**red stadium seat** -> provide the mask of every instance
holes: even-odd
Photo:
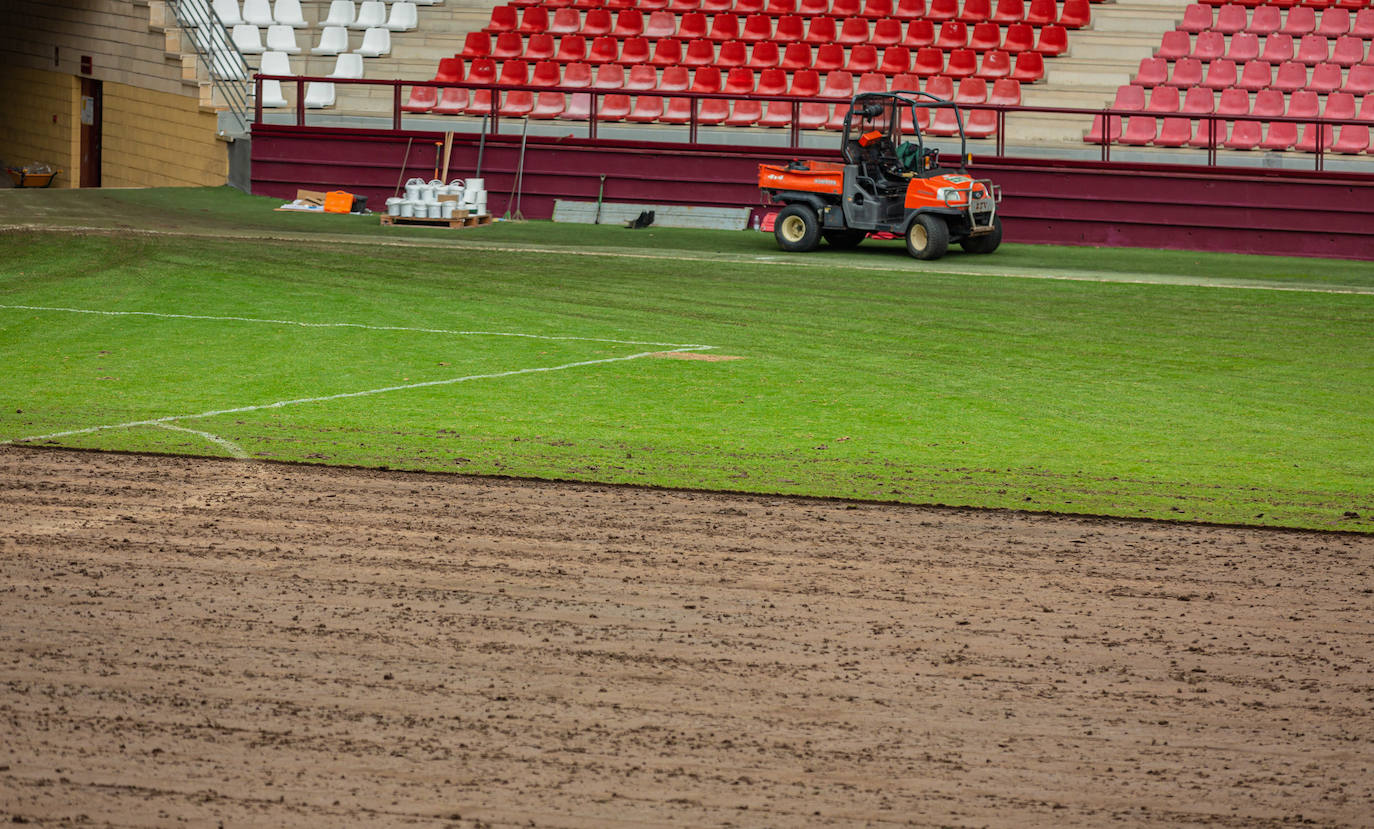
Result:
[[[648,40],[642,37],[631,37],[623,41],[620,62],[627,65],[648,64],[651,60],[651,52]]]
[[[714,44],[709,40],[703,38],[693,40],[688,43],[686,53],[681,62],[683,66],[694,68],[713,65],[716,60],[716,49]]]
[[[574,93],[568,96],[567,104],[564,110],[558,117],[565,120],[587,120],[591,117],[590,108],[590,95],[583,93]],[[585,63],[573,63],[566,66],[562,83],[563,87],[584,88],[590,88],[592,82],[591,67]]]
[[[1083,28],[1091,22],[1091,12],[1089,0],[1064,0],[1057,23],[1069,29],[1076,29]]]
[[[1287,92],[1293,92],[1304,88],[1307,83],[1308,69],[1305,64],[1295,61],[1290,61],[1279,65],[1272,86],[1277,89]]]
[[[614,28],[612,18],[609,11],[603,8],[597,8],[586,11],[579,33],[588,38],[592,38],[610,35]]]
[[[1366,152],[1370,145],[1370,128],[1366,125],[1347,124],[1340,126],[1335,140],[1330,148],[1333,152],[1345,154],[1358,154]]]
[[[644,36],[650,39],[658,39],[675,37],[677,33],[677,20],[674,14],[664,11],[655,11],[650,14],[645,25]]]
[[[883,47],[895,45],[901,42],[903,34],[901,22],[892,18],[885,18],[874,21],[872,34],[868,42],[875,47]]]
[[[1011,71],[1011,58],[1008,52],[1000,50],[991,50],[984,53],[976,77],[988,80],[1010,79]]]
[[[665,68],[681,64],[683,59],[682,44],[678,38],[663,38],[655,41],[653,54],[650,61],[651,65]]]
[[[549,34],[574,34],[581,30],[581,14],[574,8],[560,8],[555,10],[553,17],[546,29]]]
[[[737,15],[725,13],[717,13],[712,18],[708,38],[713,41],[720,42],[739,39],[741,32],[740,19]]]
[[[914,60],[913,73],[922,77],[938,76],[944,72],[945,56],[943,50],[933,47],[925,47],[917,50]]]
[[[956,79],[973,76],[977,71],[977,53],[969,49],[955,49],[949,53],[944,74]],[[1039,57],[1038,53],[1023,53],[1024,54],[1034,54]]]
[[[900,46],[891,46],[884,50],[882,61],[879,67],[878,71],[887,75],[892,76],[909,72],[911,65],[911,54],[908,48]]]
[[[1343,67],[1351,67],[1365,60],[1365,41],[1359,37],[1351,35],[1337,37],[1332,50],[1331,62]]]
[[[899,20],[908,21],[919,19],[924,19],[926,15],[926,0],[898,0],[894,12],[893,16]]]
[[[797,0],[768,0],[762,13],[771,17],[778,17],[791,14],[795,14],[797,10]]]
[[[681,15],[679,22],[677,37],[683,41],[708,37],[710,24],[707,16],[699,11]]]
[[[1021,23],[1015,23],[1006,27],[1002,45],[1002,50],[1014,53],[1035,49],[1036,29],[1027,24]],[[1053,27],[1042,27],[1039,31],[1043,40],[1046,31]]]
[[[1342,67],[1334,63],[1329,62],[1318,64],[1314,67],[1305,88],[1319,94],[1333,93],[1340,89],[1343,79]]]
[[[860,17],[844,18],[839,34],[836,39],[838,43],[849,45],[867,43],[870,36],[870,28],[868,19]]]
[[[557,118],[564,111],[565,103],[563,92],[540,92],[536,94],[534,106],[530,114],[530,118],[543,119]],[[561,82],[560,65],[553,61],[541,61],[534,66],[531,84],[538,86],[558,86]]]
[[[531,34],[526,44],[523,55],[524,59],[530,61],[540,61],[553,59],[556,53],[556,43],[552,34],[546,33]]]
[[[752,126],[762,117],[762,103],[755,100],[735,100],[730,112],[724,123],[729,126]],[[741,67],[737,67],[730,70],[725,83],[724,92],[740,95],[752,95],[755,91],[755,79],[752,71]],[[781,93],[762,93],[766,94],[783,94]]]
[[[875,20],[877,19],[892,18],[895,10],[893,0],[865,0],[861,14],[863,17]]]
[[[874,46],[866,44],[854,46],[850,51],[848,60],[844,69],[857,76],[876,71],[878,66],[878,53]]]
[[[1025,16],[1024,22],[1036,27],[1055,24],[1058,17],[1058,7],[1055,0],[1030,0]]]
[[[817,50],[815,60],[811,67],[821,74],[843,69],[845,60],[845,53],[843,47],[836,43],[822,44]]]
[[[1328,40],[1321,35],[1311,34],[1302,37],[1298,46],[1296,60],[1309,66],[1330,60],[1330,45]]]
[[[953,79],[946,76],[940,75],[928,79],[924,91],[942,100],[953,100],[955,88]]]
[[[912,92],[919,91],[920,87],[920,80],[918,76],[908,73],[904,73],[893,76],[890,88],[893,91],[905,91]]]
[[[1374,64],[1362,64],[1351,67],[1343,85],[1341,91],[1348,92],[1358,97],[1369,95],[1374,92]]]
[[[1294,40],[1292,36],[1284,33],[1272,33],[1265,38],[1259,59],[1272,65],[1276,65],[1293,59],[1294,53]]]
[[[1167,84],[1179,88],[1185,88],[1200,85],[1202,81],[1203,70],[1201,62],[1193,58],[1181,58],[1175,62]]]
[[[989,19],[993,22],[1004,26],[1019,23],[1024,19],[1025,13],[1024,0],[997,0],[996,7]]]
[[[767,4],[767,0],[735,0],[734,4],[731,10],[734,14],[745,16],[752,14],[764,12]]]
[[[658,73],[650,66],[644,65],[630,66],[624,88],[628,91],[640,91],[656,89],[658,81]]]
[[[990,0],[964,0],[962,9],[957,19],[968,24],[974,24],[990,20],[992,13]]]
[[[515,6],[504,5],[494,7],[491,12],[489,25],[483,27],[483,31],[492,34],[517,30],[518,26],[517,10]]]
[[[1300,37],[1316,30],[1316,19],[1315,10],[1309,6],[1295,6],[1288,11],[1284,24],[1280,31],[1294,37]]]
[[[1237,3],[1228,3],[1219,7],[1216,20],[1211,28],[1224,34],[1233,34],[1237,32],[1244,31],[1248,24],[1248,17],[1245,7]]]
[[[659,7],[676,14],[682,14],[701,10],[701,0],[667,0],[664,2],[660,3]],[[641,7],[647,6],[647,4],[642,4]]]
[[[603,63],[595,66],[592,88],[600,90],[619,90],[623,88],[625,83],[625,76],[624,67],[617,63]]]
[[[911,49],[917,49],[934,46],[935,32],[932,22],[926,19],[911,20],[907,25],[906,32],[901,45]]]
[[[490,57],[497,60],[507,60],[519,58],[523,54],[524,46],[523,36],[516,32],[503,32],[498,35],[491,51]]]
[[[934,45],[943,50],[948,51],[965,48],[968,42],[968,33],[966,24],[959,21],[950,20],[941,24],[938,37]]]
[[[1146,87],[1151,87],[1166,83],[1168,79],[1168,65],[1165,60],[1158,58],[1141,58],[1136,76],[1133,83]]]
[[[1146,146],[1155,140],[1158,128],[1157,119],[1152,116],[1131,116],[1127,118],[1125,128],[1118,139],[1120,143],[1138,146]]]
[[[519,117],[529,114],[534,106],[533,93],[526,90],[512,90],[504,93],[503,100],[498,110],[499,114],[506,117]],[[529,67],[527,62],[509,60],[503,63],[498,83],[504,86],[522,86],[529,84]]]
[[[985,21],[974,25],[970,34],[969,47],[980,52],[1001,48],[1001,27],[994,23]]]
[[[572,63],[584,61],[586,57],[586,39],[580,35],[566,35],[560,38],[558,51],[554,59],[561,63]]]
[[[862,6],[862,0],[832,0],[831,5],[830,15],[836,18],[844,18],[858,16],[861,14]]]
[[[795,15],[789,15],[778,19],[773,39],[781,43],[788,43],[801,41],[805,38],[804,29],[804,22],[802,17]]]
[[[1351,34],[1366,40],[1374,38],[1374,8],[1365,8],[1357,11],[1351,30]]]
[[[812,44],[821,44],[835,42],[838,34],[835,19],[830,17],[819,17],[811,19],[804,42]]]
[[[491,39],[489,34],[480,31],[466,33],[464,47],[459,56],[465,59],[470,59],[489,56],[491,52]]]
[[[1252,14],[1251,19],[1246,31],[1256,35],[1266,35],[1281,30],[1282,24],[1280,10],[1277,6],[1269,5],[1262,5],[1255,8]]]
[[[1144,111],[1155,113],[1173,113],[1179,111],[1180,101],[1179,88],[1162,85],[1150,88],[1148,102]]]
[[[1346,35],[1350,33],[1352,19],[1350,10],[1345,8],[1330,7],[1323,11],[1319,23],[1313,33],[1332,39]]]
[[[830,11],[830,0],[800,0],[797,14],[808,17],[829,15]]]
[[[1192,41],[1190,36],[1186,31],[1174,30],[1163,33],[1160,47],[1154,51],[1154,56],[1161,59],[1172,61],[1190,55],[1192,51]],[[1220,33],[1213,33],[1220,37]]]
[[[518,31],[523,34],[532,34],[546,31],[550,22],[547,7],[541,6],[528,6],[523,9],[520,18],[521,22]]]
[[[813,57],[811,47],[805,43],[798,42],[787,44],[781,62],[781,68],[787,71],[805,70],[813,67]]]
[[[1210,6],[1200,3],[1194,3],[1185,7],[1183,19],[1178,28],[1184,32],[1196,33],[1211,29],[1213,22],[1213,12]]]
[[[727,70],[736,67],[741,67],[746,64],[748,57],[746,44],[742,41],[728,41],[720,45],[717,62],[720,67]]]
[[[777,43],[773,41],[765,41],[752,44],[749,61],[745,65],[753,69],[766,69],[778,67],[781,60],[781,55]]]
[[[936,22],[955,19],[959,13],[958,0],[928,0],[926,19]],[[1052,5],[1055,0],[1048,0]]]
[[[1189,56],[1205,63],[1221,58],[1224,54],[1227,46],[1225,36],[1218,32],[1209,32],[1198,33],[1192,52]],[[1238,33],[1235,37],[1240,37],[1242,33]]]
[[[1259,55],[1259,39],[1256,33],[1244,32],[1232,35],[1225,54],[1226,58],[1240,65],[1248,61],[1258,59]]]
[[[1252,92],[1270,88],[1273,82],[1273,73],[1272,66],[1266,61],[1253,60],[1245,63],[1241,69],[1241,75],[1237,85],[1241,89]]]
[[[751,15],[745,19],[743,28],[740,34],[740,40],[748,42],[771,41],[773,36],[773,19],[766,14]]]
[[[1238,81],[1238,69],[1236,63],[1229,59],[1222,58],[1211,62],[1207,66],[1207,71],[1202,86],[1214,91],[1223,90],[1235,86]]]
[[[1011,77],[1023,84],[1032,83],[1038,81],[1044,77],[1044,68],[1043,57],[1038,51],[1020,52],[1016,57]]]

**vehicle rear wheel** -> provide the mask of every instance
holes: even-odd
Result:
[[[824,240],[832,247],[838,249],[851,249],[858,246],[867,236],[867,232],[860,230],[831,230],[822,232]]]
[[[949,231],[946,222],[939,216],[927,213],[923,213],[918,215],[908,228],[906,235],[906,246],[909,254],[916,259],[931,260],[940,258],[946,253],[949,242]]]
[[[989,254],[996,250],[1000,244],[1002,237],[1002,224],[1000,216],[994,216],[993,223],[993,228],[991,232],[977,236],[970,236],[961,241],[961,246],[967,252],[977,254]]]
[[[818,246],[820,238],[820,227],[819,220],[814,210],[807,205],[794,203],[787,206],[777,215],[775,222],[775,237],[780,248],[792,252],[803,252],[812,250]]]

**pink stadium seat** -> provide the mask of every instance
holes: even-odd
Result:
[[[738,39],[741,34],[740,17],[734,14],[718,13],[711,18],[711,24],[708,35],[709,39],[716,42],[721,42]]]
[[[1252,14],[1251,19],[1246,31],[1256,35],[1266,35],[1280,30],[1282,26],[1282,20],[1279,7],[1272,5],[1262,5],[1255,8]]]
[[[1179,111],[1180,101],[1179,88],[1167,86],[1156,86],[1150,90],[1148,103],[1145,108],[1145,112],[1158,113],[1173,113]]]
[[[658,39],[675,37],[677,33],[677,20],[675,15],[665,11],[653,11],[649,16],[644,29],[644,37],[651,39]]]
[[[1058,16],[1058,8],[1055,0],[1030,0],[1024,19],[1025,22],[1035,27],[1056,24]]]
[[[1320,35],[1312,34],[1303,36],[1299,43],[1296,56],[1297,61],[1310,66],[1330,59],[1330,45],[1328,40]]]
[[[1169,61],[1173,61],[1190,55],[1192,51],[1192,41],[1190,35],[1186,32],[1178,30],[1164,32],[1159,48],[1154,51],[1154,57]],[[1220,33],[1211,33],[1220,37]]]
[[[955,19],[958,14],[958,0],[928,0],[926,18],[936,22]]]
[[[1203,71],[1201,62],[1193,58],[1182,58],[1174,63],[1170,78],[1167,83],[1173,87],[1184,88],[1200,85],[1202,81]]]
[[[1283,28],[1280,31],[1291,36],[1300,37],[1316,30],[1316,18],[1314,9],[1309,6],[1295,6],[1288,11]]]
[[[1340,126],[1337,136],[1330,149],[1335,152],[1345,154],[1358,154],[1366,152],[1370,145],[1370,127],[1363,124],[1348,124]]]
[[[917,50],[914,57],[913,72],[919,76],[924,77],[937,76],[943,73],[944,69],[945,58],[943,50],[933,47],[925,47]]]
[[[572,63],[584,61],[586,57],[586,39],[580,35],[566,35],[560,38],[558,51],[554,59],[561,63]]]
[[[767,15],[766,14],[751,15],[745,19],[743,28],[740,34],[740,40],[748,42],[771,41],[773,37],[773,19]]]
[[[1300,137],[1293,147],[1296,151],[1313,153],[1317,151],[1318,136],[1320,136],[1322,152],[1330,151],[1334,141],[1334,125],[1324,124],[1319,125],[1313,124],[1304,124],[1301,128]]]
[[[895,10],[895,8],[893,0],[865,0],[861,14],[863,17],[875,20],[882,19],[892,18]]]
[[[529,6],[524,8],[520,16],[521,21],[518,31],[523,34],[531,34],[543,32],[547,29],[550,22],[547,7],[541,6]]]
[[[1220,32],[1209,32],[1199,33],[1190,56],[1204,63],[1224,57],[1226,46],[1226,39]],[[1240,37],[1239,33],[1232,37]]]
[[[941,24],[938,37],[934,45],[942,50],[949,51],[966,47],[968,40],[967,25],[959,21],[951,20]]]
[[[681,62],[683,66],[693,68],[713,65],[716,60],[716,46],[709,40],[701,38],[690,41],[687,45],[686,52]]]
[[[781,56],[777,43],[773,41],[764,41],[753,44],[750,53],[750,58],[745,65],[754,69],[766,69],[779,67]]]
[[[1292,36],[1284,33],[1273,33],[1265,37],[1262,51],[1259,59],[1272,65],[1276,65],[1293,59],[1294,51],[1294,40]]]
[[[1044,77],[1044,68],[1043,57],[1039,52],[1031,51],[1017,54],[1011,77],[1023,84],[1036,82]]]
[[[1259,55],[1259,39],[1256,33],[1244,32],[1232,35],[1225,54],[1226,58],[1240,65],[1248,61],[1258,59]]]
[[[1323,118],[1334,120],[1356,119],[1356,98],[1349,93],[1335,92],[1327,96],[1322,113]]]
[[[1228,149],[1245,150],[1257,149],[1262,140],[1262,122],[1258,121],[1241,120],[1233,121],[1230,136],[1220,145]],[[1244,115],[1249,113],[1249,96],[1244,90],[1232,89],[1223,92],[1217,110],[1219,114],[1236,115]],[[1279,111],[1282,112],[1282,94],[1272,90],[1268,90],[1279,97]]]
[[[1237,3],[1228,3],[1219,7],[1216,20],[1211,28],[1224,34],[1232,34],[1243,31],[1249,23],[1245,7]]]
[[[647,64],[651,62],[651,52],[648,40],[643,37],[631,37],[623,41],[620,59],[621,63],[626,65]]]
[[[648,65],[629,66],[629,73],[624,88],[628,91],[645,91],[657,89],[658,72]]]
[[[518,32],[503,32],[498,35],[491,51],[490,57],[497,60],[508,60],[518,58],[522,55],[524,48],[524,40]]]
[[[1151,87],[1166,83],[1168,79],[1168,65],[1165,60],[1158,58],[1141,58],[1136,76],[1133,83],[1146,87]]]
[[[1357,11],[1351,30],[1351,34],[1367,40],[1374,38],[1374,8],[1365,8]]]
[[[878,54],[876,48],[871,45],[864,44],[854,46],[850,51],[849,58],[844,69],[857,76],[876,71],[878,66]]]
[[[926,15],[926,0],[898,0],[895,7],[893,17],[904,21],[908,21],[916,19],[924,19]]]
[[[470,83],[489,84],[495,83],[497,78],[496,64],[489,58],[478,58],[471,62],[466,80]],[[478,116],[490,114],[493,108],[493,101],[492,90],[486,89],[475,89],[469,91],[469,98],[468,103],[464,110],[465,114]]]
[[[840,31],[836,39],[838,43],[849,45],[864,43],[868,42],[870,34],[869,20],[861,17],[850,17],[843,20]]]
[[[873,21],[873,31],[868,42],[873,46],[882,47],[899,44],[902,40],[903,32],[901,22],[890,17]]]
[[[1253,60],[1247,62],[1242,66],[1240,79],[1237,84],[1239,88],[1252,92],[1269,88],[1273,81],[1273,73],[1272,66],[1266,61]]]
[[[1249,95],[1244,90],[1234,89],[1222,90],[1214,112],[1220,115],[1246,115],[1250,113],[1250,102]]]
[[[1002,79],[1010,79],[1012,65],[1010,53],[1000,50],[991,50],[984,53],[975,77],[994,81]]]
[[[773,40],[784,44],[803,40],[805,36],[804,31],[804,22],[802,17],[797,15],[789,15],[778,19],[775,31],[773,35]]]
[[[716,63],[723,69],[728,70],[732,68],[744,66],[748,59],[746,44],[742,41],[729,41],[721,44]]]
[[[459,56],[465,59],[469,59],[489,56],[491,52],[491,39],[489,34],[480,31],[466,33],[464,47]]]
[[[843,47],[838,44],[831,43],[822,45],[817,49],[815,60],[812,66],[818,73],[822,73],[843,69],[844,65],[845,55]]]
[[[595,66],[592,88],[600,90],[619,90],[623,88],[625,83],[625,76],[624,67],[616,63],[603,63]]]
[[[1122,127],[1122,117],[1114,115],[1108,116],[1097,115],[1090,130],[1084,137],[1085,143],[1100,144],[1105,141],[1109,143],[1115,142],[1120,138]],[[1145,103],[1144,91],[1142,87],[1131,85],[1125,85],[1118,88],[1115,99],[1110,109],[1117,110],[1140,111],[1144,109]]]
[[[649,123],[657,120],[663,114],[663,99],[655,95],[636,95],[631,112],[627,115],[625,120],[638,123]],[[645,66],[632,67],[630,79],[626,87],[638,90],[652,90],[657,89],[658,80],[656,71],[651,67]],[[637,70],[646,70],[648,74],[636,74]]]
[[[428,87],[412,86],[407,101],[401,107],[404,112],[420,113],[429,112],[437,105],[439,90],[434,87]]]
[[[1021,23],[1015,23],[1007,26],[1004,35],[1002,46],[1002,50],[1013,53],[1035,49],[1036,29],[1027,24]],[[1042,41],[1047,31],[1056,27],[1043,27],[1039,30]]]
[[[932,22],[926,19],[912,20],[907,25],[906,32],[901,44],[911,49],[919,49],[933,46],[935,38],[935,30]]]
[[[1206,75],[1202,86],[1208,89],[1216,91],[1223,90],[1235,86],[1238,81],[1238,69],[1236,63],[1229,59],[1222,58],[1208,63]]]
[[[1024,0],[997,0],[996,7],[989,19],[993,22],[1005,26],[1022,22],[1025,16],[1025,7]]]
[[[1330,7],[1323,11],[1319,23],[1313,33],[1332,39],[1349,34],[1352,20],[1350,10],[1345,8]]]
[[[1119,143],[1138,146],[1145,146],[1154,141],[1157,135],[1158,124],[1156,119],[1152,116],[1129,116],[1126,121],[1126,126],[1119,138]]]
[[[992,13],[990,0],[964,0],[962,9],[957,19],[968,24],[975,24],[989,20]]]
[[[1302,89],[1307,85],[1308,69],[1305,64],[1295,61],[1290,61],[1279,65],[1272,86],[1284,92],[1291,92]]]
[[[655,42],[653,54],[650,61],[651,66],[667,68],[681,64],[683,57],[681,40],[674,38],[661,38]]]
[[[1091,20],[1091,12],[1089,0],[1064,0],[1057,23],[1069,29],[1078,29],[1087,26]]]
[[[1163,119],[1158,133],[1153,142],[1155,146],[1176,148],[1185,146],[1192,141],[1194,133],[1192,121],[1187,118],[1174,117]]]
[[[552,19],[546,29],[549,34],[573,34],[579,31],[581,27],[581,14],[574,8],[560,8],[555,10]]]
[[[994,110],[973,108],[968,111],[965,127],[966,135],[975,138],[985,138],[994,135],[997,130],[997,114]],[[1018,83],[1010,79],[1003,79],[995,82],[987,100],[989,104],[1012,106],[1020,104],[1020,92]],[[963,90],[961,85],[961,95]]]
[[[762,103],[756,100],[735,100],[729,115],[724,122],[727,126],[753,126],[762,116]],[[755,82],[753,72],[740,66],[731,70],[726,79],[725,91],[733,94],[752,95],[755,91]],[[785,86],[785,75],[781,79],[768,77],[766,71],[764,79]],[[784,94],[780,92],[763,91],[761,82],[759,90],[761,94]],[[771,70],[781,76],[780,70]]]
[[[834,43],[838,35],[835,19],[830,17],[817,17],[811,19],[804,42],[814,44]]]
[[[810,45],[798,42],[788,44],[783,54],[781,68],[787,71],[792,71],[810,69],[813,64],[813,57]]]
[[[1218,119],[1198,119],[1195,136],[1188,140],[1187,146],[1206,148],[1210,146],[1219,146],[1226,137],[1225,122]],[[1183,111],[1195,115],[1210,115],[1214,110],[1214,99],[1211,90],[1200,90],[1206,94],[1194,97],[1191,90],[1184,100]]]
[[[879,66],[878,71],[889,76],[908,73],[911,67],[911,54],[908,48],[900,46],[891,46],[884,50],[882,60]]]
[[[1326,94],[1336,92],[1342,84],[1343,76],[1341,67],[1334,63],[1320,63],[1314,67],[1305,88],[1319,94]]]
[[[1263,149],[1283,151],[1291,148],[1296,144],[1298,137],[1298,124],[1291,122],[1271,122],[1264,140],[1259,146]],[[1299,91],[1293,94],[1289,104],[1288,115],[1292,117],[1316,117],[1318,113],[1318,101],[1315,93]]]
[[[1365,42],[1360,36],[1346,35],[1337,38],[1332,49],[1331,62],[1343,67],[1351,67],[1365,60]]]
[[[483,31],[492,34],[517,30],[518,26],[517,10],[515,6],[504,5],[494,7],[491,12],[489,25],[483,27]]]
[[[1001,48],[1001,27],[994,23],[985,21],[974,25],[970,33],[969,47],[980,52]]]
[[[1361,64],[1350,68],[1349,72],[1341,89],[1358,97],[1367,96],[1374,92],[1374,64]]]
[[[1210,6],[1199,3],[1194,3],[1185,7],[1183,19],[1178,28],[1184,32],[1196,33],[1211,29],[1213,22],[1213,12]]]
[[[977,71],[977,53],[969,49],[956,49],[949,53],[944,74],[956,79],[973,76]],[[1023,55],[1030,54],[1039,57],[1038,53],[1022,53]]]

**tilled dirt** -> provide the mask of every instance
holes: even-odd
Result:
[[[366,826],[833,826],[1374,825],[1374,538],[528,482],[222,461],[0,448],[0,819],[37,825]]]

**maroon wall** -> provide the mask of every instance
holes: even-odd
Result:
[[[1002,185],[1006,241],[1097,246],[1134,246],[1374,260],[1374,175],[1303,173],[1086,162],[988,158],[977,162],[971,170]],[[768,149],[732,147],[718,151],[696,146],[531,137],[527,148],[520,211],[525,218],[549,218],[556,199],[595,200],[604,173],[606,201],[754,207],[760,203],[755,174],[758,162],[788,160],[797,154]],[[305,128],[256,124],[252,142],[252,193],[290,199],[298,188],[318,190],[341,189],[368,196],[372,209],[379,211],[407,177],[433,178],[442,134]],[[482,175],[487,181],[490,211],[498,216],[508,211],[519,155],[518,136],[489,136],[482,159]],[[479,149],[476,138],[455,134],[448,178],[465,178],[475,173]],[[835,157],[808,150],[808,157]]]

